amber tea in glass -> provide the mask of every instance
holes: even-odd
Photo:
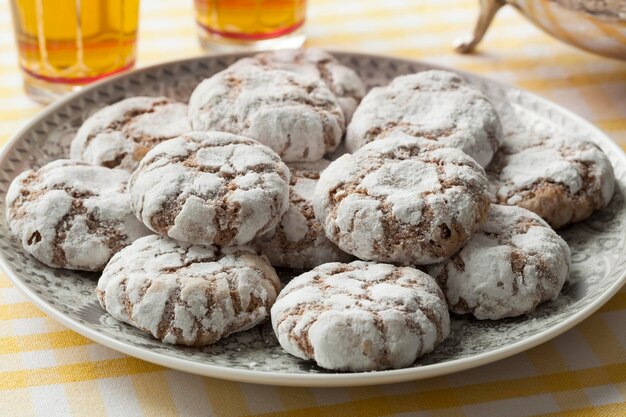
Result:
[[[23,72],[25,89],[30,96],[41,102],[49,102],[61,95],[93,81],[131,68],[135,64],[139,5],[139,0],[10,0],[19,57],[19,64]]]
[[[296,48],[302,45],[305,39],[304,28],[306,9],[306,0],[195,0],[196,20],[198,27],[200,42],[205,49],[214,50],[220,50]]]

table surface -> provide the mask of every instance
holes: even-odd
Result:
[[[12,285],[7,276],[0,271],[0,415],[5,417],[46,416],[202,416],[291,415],[366,416],[373,415],[450,416],[524,416],[535,415],[626,416],[626,288],[622,290],[598,312],[556,339],[528,351],[490,365],[452,375],[396,385],[338,389],[315,389],[261,386],[229,382],[172,371],[110,350],[61,326],[31,304]],[[524,88],[556,102],[596,124],[626,149],[626,64],[580,52],[545,35],[508,8],[501,11],[477,54],[465,57],[452,53],[451,41],[471,29],[478,7],[474,0],[384,0],[312,0],[309,7],[308,46],[410,57],[474,72]],[[196,39],[191,0],[142,1],[138,66],[201,54]],[[18,69],[7,0],[0,2],[0,144],[4,143],[26,122],[43,109],[24,96]]]

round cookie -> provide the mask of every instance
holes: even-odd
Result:
[[[347,154],[339,158],[323,171],[315,190],[315,214],[325,228],[327,237],[345,251],[365,260],[415,265],[439,262],[459,250],[484,220],[489,206],[488,185],[483,169],[471,158],[458,149],[443,147],[436,142],[421,138],[395,137],[370,143],[353,154]]]
[[[569,274],[570,262],[570,250],[567,244],[548,224],[535,214],[523,208],[497,205],[491,205],[487,221],[465,246],[448,260],[440,264],[429,266],[427,272],[436,278],[446,297],[450,310],[455,313],[464,314],[470,313],[479,319],[498,319],[517,316],[533,311],[537,305],[545,301],[555,299],[559,294]]]
[[[147,154],[136,171],[131,175],[129,186],[132,207],[136,215],[148,227],[155,232],[185,242],[200,244],[215,244],[223,246],[244,244],[275,227],[289,206],[289,185],[290,176],[288,168],[272,150],[252,139],[221,132],[194,132],[159,144]]]
[[[233,333],[249,329],[266,319],[280,289],[280,283],[276,274],[265,258],[259,256],[249,247],[233,247],[223,248],[196,246],[183,243],[162,236],[152,235],[138,240],[114,256],[106,267],[98,283],[96,292],[101,306],[115,318],[147,332],[166,343],[200,347],[213,343]]]
[[[313,206],[313,194],[321,171],[328,166],[329,161],[324,160],[306,163],[305,162],[288,164],[291,174],[289,208],[282,218],[279,224],[271,231],[254,239],[251,245],[260,252],[266,255],[273,266],[301,269],[309,269],[327,262],[347,262],[352,260],[352,256],[340,250],[337,246],[327,239],[323,228],[315,216]]]
[[[272,325],[281,345],[288,353],[303,359],[314,359],[319,366],[329,369],[351,371],[365,371],[407,367],[424,354],[432,351],[449,333],[449,316],[444,297],[434,279],[417,269],[359,261],[348,263],[327,263],[295,278],[285,286],[271,310]]]
[[[614,192],[615,180],[612,166],[607,156],[593,143],[579,140],[557,132],[544,133],[518,132],[503,140],[503,151],[498,153],[488,170],[494,201],[499,204],[514,205],[533,211],[543,218],[555,229],[566,225],[584,220],[594,212],[607,206]]]
[[[346,142],[347,149],[351,152],[372,141],[395,136],[399,132],[412,136],[427,138],[447,146],[461,149],[484,167],[488,165],[498,148],[502,130],[496,110],[484,93],[454,73],[432,70],[395,78],[388,86],[375,88],[367,94],[354,114],[351,122],[347,129]]]
[[[56,160],[37,170],[28,170],[17,176],[11,184],[6,197],[7,223],[12,233],[19,238],[26,252],[50,267],[92,271],[101,271],[114,253],[149,232],[134,216],[130,207],[130,197],[125,188],[130,174],[126,171],[90,165],[80,161],[66,160]]]
[[[341,141],[345,128],[344,116],[336,97],[321,80],[287,71],[267,68],[256,65],[235,65],[200,83],[192,94],[189,104],[189,114],[194,130],[205,131],[216,130],[238,134],[255,139],[273,149],[285,161],[313,161],[321,159],[325,153],[333,151]]]
[[[91,164],[123,169],[132,172],[146,153],[157,144],[165,140],[179,136],[190,131],[191,127],[187,117],[187,105],[164,97],[134,97],[125,99],[100,110],[86,120],[77,133],[71,145],[70,155],[72,159],[81,160]]]
[[[287,70],[323,81],[335,95],[344,114],[346,122],[349,122],[354,112],[366,91],[364,84],[358,74],[350,68],[343,65],[330,54],[322,50],[313,48],[309,49],[303,48],[301,49],[293,49],[273,51],[260,53],[250,58],[244,58],[233,65],[258,65],[269,68]]]

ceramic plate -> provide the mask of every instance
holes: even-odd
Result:
[[[585,222],[564,230],[561,234],[571,246],[573,264],[569,281],[556,301],[545,303],[531,315],[498,321],[480,321],[453,315],[450,337],[433,352],[421,358],[411,367],[406,369],[363,373],[330,372],[289,355],[280,348],[268,323],[235,335],[204,349],[183,348],[164,344],[137,330],[112,318],[99,306],[94,291],[99,275],[48,268],[26,254],[16,239],[11,238],[4,221],[0,222],[0,259],[2,266],[16,285],[41,309],[68,327],[93,340],[130,355],[168,367],[212,377],[266,384],[310,386],[353,386],[397,382],[447,374],[495,361],[530,348],[558,335],[590,315],[619,290],[626,277],[625,241],[626,213],[624,194],[626,187],[626,156],[607,136],[584,120],[549,102],[526,92],[466,73],[466,78],[484,90],[498,107],[507,130],[516,124],[539,129],[560,129],[592,139],[609,155],[615,169],[618,186],[611,205]],[[219,55],[177,61],[134,71],[96,84],[49,107],[13,138],[3,150],[0,161],[0,216],[5,217],[5,194],[12,179],[27,168],[39,167],[52,160],[67,156],[70,141],[83,120],[103,106],[129,96],[144,95],[152,96],[163,95],[185,100],[199,81],[223,69],[242,55]],[[392,58],[336,52],[337,57],[360,74],[369,87],[388,83],[395,76],[434,68],[429,64]]]

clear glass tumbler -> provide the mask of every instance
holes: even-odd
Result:
[[[135,62],[139,7],[139,0],[10,0],[19,57],[19,64],[23,73],[24,87],[29,96],[40,102],[48,103],[62,95],[98,79],[132,68]]]
[[[255,50],[289,48],[296,48],[301,46],[306,38],[304,28],[306,12],[306,0],[195,0],[196,19],[200,42],[205,49],[218,51]]]

